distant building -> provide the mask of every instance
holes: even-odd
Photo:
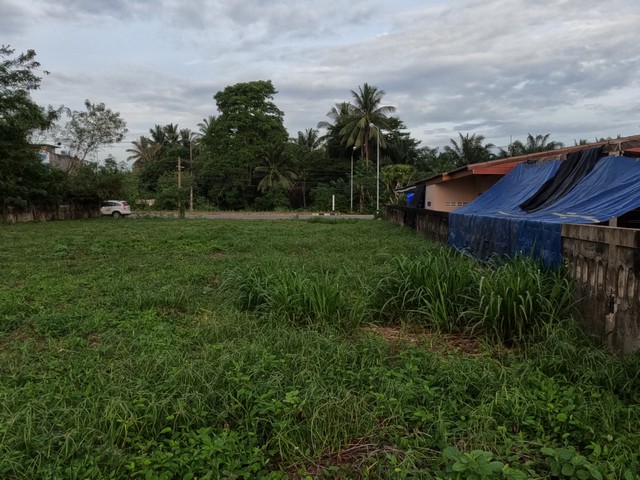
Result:
[[[42,162],[60,170],[67,172],[70,172],[78,168],[82,161],[78,157],[70,155],[68,152],[62,151],[58,154],[56,150],[59,146],[48,144],[40,144],[39,156]]]

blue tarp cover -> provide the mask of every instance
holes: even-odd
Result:
[[[449,244],[461,251],[465,251],[479,258],[486,259],[494,254],[512,256],[520,252],[539,258],[545,265],[554,268],[562,263],[561,228],[562,223],[601,223],[640,207],[640,159],[624,157],[603,157],[595,166],[571,191],[546,208],[530,213],[525,212],[519,206],[539,190],[543,184],[554,176],[560,165],[560,160],[535,164],[520,164],[472,203],[449,213]]]

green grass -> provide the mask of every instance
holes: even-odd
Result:
[[[640,465],[640,356],[617,359],[594,345],[574,326],[565,281],[522,260],[490,267],[477,265],[405,230],[381,221],[203,220],[131,218],[0,226],[0,478],[466,478],[636,478]],[[441,332],[473,332],[482,346],[471,355],[456,349]],[[390,342],[366,326],[394,325],[412,337]],[[504,348],[503,339],[518,348]]]

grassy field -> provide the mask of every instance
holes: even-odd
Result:
[[[640,356],[616,359],[584,338],[572,320],[569,286],[561,275],[541,271],[524,259],[482,266],[416,236],[413,232],[381,221],[343,220],[203,220],[111,218],[88,221],[0,225],[0,478],[141,478],[145,479],[360,478],[496,478],[639,479],[640,466]]]

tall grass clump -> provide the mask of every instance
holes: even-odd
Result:
[[[445,332],[468,330],[472,332],[482,333],[504,343],[516,343],[543,338],[549,326],[572,316],[573,303],[571,284],[561,271],[544,270],[535,260],[522,256],[511,259],[494,259],[486,264],[479,264],[474,260],[445,248],[441,248],[416,257],[400,256],[391,258],[387,263],[388,271],[378,282],[372,295],[374,308],[378,310],[382,318],[392,322],[400,320],[433,328]]]
[[[486,268],[479,268],[476,272],[477,278],[476,287],[471,292],[469,299],[469,308],[464,314],[472,331],[482,331],[499,340],[508,343],[521,343],[527,340],[540,338],[549,326],[561,320],[571,317],[573,302],[570,282],[565,277],[561,271],[543,270],[535,260],[521,256],[509,260],[495,259],[489,262]]]
[[[389,261],[391,272],[379,281],[375,289],[374,298],[382,316],[392,321],[399,319],[428,326],[443,331],[452,331],[459,327],[460,315],[464,309],[466,300],[474,284],[475,278],[474,271],[476,267],[472,260],[456,254],[445,248],[439,248],[427,254],[416,257],[401,256],[393,258]]]
[[[328,273],[311,273],[282,268],[276,265],[261,265],[245,270],[235,269],[227,274],[223,284],[223,289],[236,292],[236,303],[242,309],[255,311],[270,319],[283,320],[294,325],[319,329],[329,328],[345,332],[349,332],[361,325],[364,319],[366,309],[364,299],[354,292],[349,292],[345,287],[342,275],[332,275]]]

